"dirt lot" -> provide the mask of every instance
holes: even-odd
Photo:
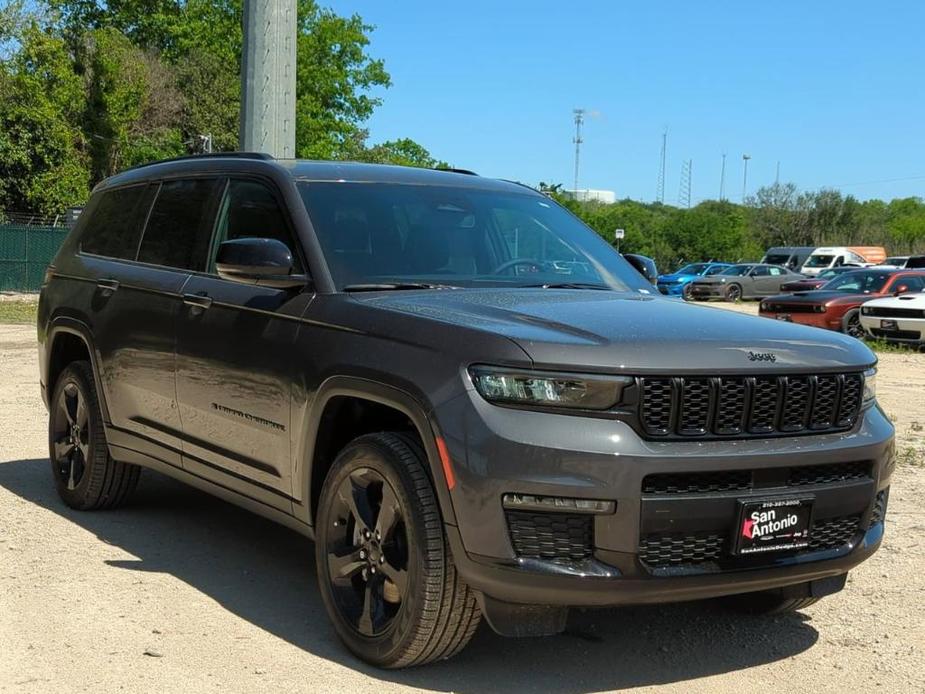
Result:
[[[117,512],[81,514],[65,508],[54,495],[46,458],[45,413],[38,395],[34,328],[0,324],[0,652],[0,692],[179,692],[332,691],[375,692],[421,690],[469,692],[518,691],[593,692],[636,687],[685,692],[839,692],[877,689],[892,692],[925,691],[925,513],[925,355],[886,354],[881,356],[880,400],[897,424],[904,459],[894,479],[884,548],[852,574],[847,590],[801,613],[769,620],[733,618],[712,602],[574,613],[566,635],[540,640],[505,640],[483,626],[467,650],[455,660],[405,672],[378,672],[357,662],[338,645],[318,599],[310,543],[289,531],[153,473],[145,472],[134,504]]]

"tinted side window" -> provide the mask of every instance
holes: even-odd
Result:
[[[751,273],[752,276],[767,276],[771,274],[769,268],[765,266],[758,266],[753,269]]]
[[[282,209],[270,189],[260,182],[241,180],[231,180],[223,203],[218,226],[218,242],[243,238],[272,238],[282,242],[292,251],[295,273],[301,272],[299,254]]]
[[[192,270],[201,270],[205,268],[210,243],[215,204],[221,181],[217,179],[168,180],[161,184],[145,229],[138,258],[141,262]]]
[[[138,185],[130,187],[103,192],[97,200],[80,242],[80,247],[82,252],[115,258],[133,260],[136,255],[141,234],[141,221],[138,214],[140,202],[144,196],[146,185]]]

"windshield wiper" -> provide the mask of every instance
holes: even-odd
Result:
[[[517,285],[517,288],[533,288],[556,289],[581,289],[600,290],[613,291],[612,287],[606,285],[593,283],[569,282],[562,282],[558,283],[549,283],[525,285]]]
[[[367,292],[378,291],[401,290],[428,289],[459,289],[460,287],[451,285],[428,283],[406,282],[394,282],[392,283],[373,283],[353,284],[347,285],[342,289],[347,292]]]

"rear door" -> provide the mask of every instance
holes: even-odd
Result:
[[[299,365],[312,355],[297,353],[295,347],[300,318],[312,296],[304,291],[243,284],[219,278],[214,270],[214,258],[221,241],[249,237],[276,238],[289,245],[301,273],[305,267],[290,220],[274,186],[260,179],[230,178],[224,192],[207,272],[193,274],[185,287],[178,334],[177,393],[184,435],[184,468],[230,488],[239,488],[242,481],[257,485],[257,490],[248,485],[248,493],[271,505],[288,510],[292,490],[291,419],[291,391]]]
[[[96,286],[91,306],[92,327],[100,357],[100,375],[111,421],[110,444],[133,449],[180,466],[180,424],[177,407],[174,374],[176,323],[180,302],[180,290],[189,273],[185,263],[173,263],[184,243],[163,239],[165,230],[172,230],[172,236],[194,232],[189,219],[207,213],[214,185],[205,181],[191,187],[180,182],[156,183],[104,193],[97,210],[102,215],[98,225],[95,221],[81,239],[80,255]],[[161,254],[158,249],[173,245],[174,255]]]

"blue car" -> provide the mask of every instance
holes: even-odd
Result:
[[[697,278],[714,275],[731,266],[729,263],[713,262],[687,264],[671,274],[658,275],[657,288],[662,294],[672,296],[682,296],[686,299],[690,298],[688,294],[690,283]]]

